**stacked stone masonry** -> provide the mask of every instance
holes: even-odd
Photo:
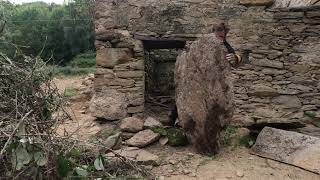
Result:
[[[274,0],[214,0],[210,1],[196,0],[163,0],[159,1],[151,0],[96,0],[96,15],[95,26],[96,30],[97,68],[95,75],[95,88],[96,94],[105,94],[111,89],[124,95],[123,102],[127,116],[143,113],[144,109],[145,79],[145,62],[143,40],[174,40],[191,41],[209,32],[212,25],[225,18],[231,28],[228,39],[238,52],[250,51],[248,63],[233,69],[234,78],[236,110],[233,125],[246,125],[265,120],[278,122],[279,121],[304,120],[304,111],[314,111],[320,113],[320,8],[319,3],[305,7],[283,8],[274,8]]]

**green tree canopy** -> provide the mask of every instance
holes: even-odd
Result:
[[[0,30],[2,24],[6,24],[2,37],[0,40],[0,50],[10,56],[14,56],[16,49],[14,45],[18,46],[24,54],[32,56],[40,56],[45,59],[52,57],[55,63],[67,63],[71,58],[80,53],[94,49],[94,38],[92,12],[92,5],[90,0],[76,0],[75,2],[64,5],[48,4],[40,2],[30,3],[19,5],[14,5],[10,3],[1,1],[0,4],[0,10],[4,10],[0,16]]]

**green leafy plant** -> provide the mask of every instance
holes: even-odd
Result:
[[[243,146],[248,147],[248,148],[253,146],[254,145],[256,140],[253,136],[248,135],[241,137],[239,140],[239,145]]]
[[[171,146],[183,146],[188,144],[188,140],[186,135],[184,131],[182,129],[172,128],[154,127],[156,128],[152,128],[152,129],[155,133],[159,133],[160,135],[168,137],[168,144]]]
[[[224,134],[223,139],[223,145],[227,146],[231,145],[231,139],[232,135],[236,134],[237,132],[237,128],[230,126],[228,126],[225,130],[223,134]]]
[[[307,116],[311,118],[315,118],[317,114],[315,113],[317,112],[311,111],[307,111],[303,114],[305,114],[305,116]]]

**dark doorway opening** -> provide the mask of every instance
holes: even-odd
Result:
[[[145,109],[146,113],[152,116],[156,116],[160,118],[162,122],[166,123],[170,123],[169,115],[175,105],[175,92],[174,77],[175,65],[176,59],[181,50],[185,47],[186,41],[168,40],[144,40],[143,43],[145,51]]]

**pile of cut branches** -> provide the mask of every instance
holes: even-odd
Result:
[[[17,59],[13,60],[0,53],[0,159],[0,179],[5,178],[32,179],[57,179],[67,177],[85,177],[91,179],[117,177],[119,169],[123,170],[127,169],[136,174],[146,175],[145,171],[128,159],[119,155],[117,156],[122,163],[117,167],[110,167],[103,155],[94,151],[100,145],[93,144],[89,144],[73,138],[69,135],[63,136],[56,134],[57,128],[69,118],[64,108],[64,99],[59,93],[57,88],[52,81],[53,70],[48,67],[44,61],[39,58],[32,58],[27,56],[21,55]]]
[[[0,156],[2,163],[0,166],[0,172],[6,174],[0,174],[3,177],[17,176],[18,177],[31,175],[34,176],[52,176],[54,170],[46,169],[43,172],[41,168],[47,168],[52,161],[51,156],[59,146],[53,139],[57,125],[69,117],[64,113],[53,116],[54,112],[61,111],[63,106],[63,99],[59,94],[57,89],[51,81],[52,77],[52,72],[41,59],[24,56],[14,61],[9,58],[4,54],[0,54],[0,145],[1,149]]]

